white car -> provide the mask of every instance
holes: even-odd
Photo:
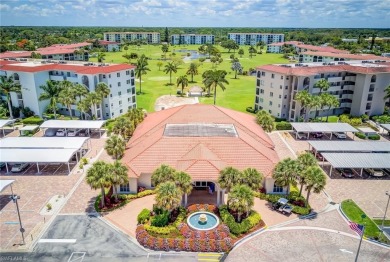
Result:
[[[60,136],[61,137],[65,136],[65,130],[63,129],[58,129],[56,133],[56,136]]]
[[[75,137],[79,132],[79,130],[71,129],[67,132],[67,136],[71,137]]]
[[[342,132],[337,132],[333,133],[338,139],[346,139],[346,134]]]
[[[26,169],[28,168],[29,164],[27,163],[17,163],[13,165],[11,171],[12,172],[16,173],[21,172]]]
[[[367,171],[371,176],[378,177],[383,177],[384,175],[383,171],[380,169],[367,169]]]
[[[307,134],[306,134],[302,132],[298,132],[296,135],[297,138],[301,140],[303,139],[307,139]]]

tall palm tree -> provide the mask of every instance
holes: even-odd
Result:
[[[311,101],[310,106],[313,108],[315,108],[315,118],[317,118],[318,114],[318,108],[321,108],[322,104],[321,97],[316,95],[317,96],[313,96]]]
[[[269,113],[264,110],[261,110],[257,112],[256,116],[256,120],[259,125],[267,132],[271,132],[274,128],[274,124],[275,120]]]
[[[132,121],[134,123],[134,127],[137,127],[139,123],[141,123],[144,119],[145,116],[143,110],[139,108],[132,108],[131,110],[130,108],[126,114],[126,118],[127,116],[131,122]]]
[[[86,99],[82,99],[84,100],[80,100],[77,104],[77,110],[79,110],[81,112],[81,118],[86,120],[86,113],[90,110],[90,106],[91,106],[88,100]],[[84,116],[83,118],[82,116],[83,114]]]
[[[316,88],[319,88],[320,90],[319,94],[321,94],[323,90],[325,92],[329,89],[330,85],[330,84],[327,79],[320,79],[319,81],[314,84],[315,89]]]
[[[61,88],[58,84],[57,82],[54,82],[50,80],[47,80],[45,85],[41,85],[40,88],[44,91],[40,94],[39,99],[39,101],[49,100],[49,104],[50,106],[53,110],[54,114],[54,118],[56,119],[56,114],[57,104],[60,93],[62,89]]]
[[[146,56],[143,54],[137,61],[135,72],[136,77],[139,78],[140,89],[139,93],[142,94],[142,75],[144,75],[148,73],[146,72],[151,70],[148,67],[148,62]]]
[[[195,82],[194,81],[194,75],[198,75],[199,74],[198,69],[198,64],[193,62],[191,63],[190,63],[189,67],[186,73],[187,75],[191,75],[191,83]]]
[[[257,191],[258,191],[262,184],[263,179],[263,175],[254,168],[248,168],[244,170],[243,170],[241,174],[241,183],[246,185],[250,187],[252,190]]]
[[[125,142],[122,137],[117,135],[114,135],[107,139],[105,145],[105,150],[107,151],[108,155],[112,156],[115,160],[122,158],[122,157],[124,154],[126,145]]]
[[[339,105],[340,103],[338,98],[334,96],[327,93],[323,93],[322,95],[321,93],[321,102],[323,107],[327,107],[326,111],[327,110],[328,111],[326,115],[327,115],[326,120],[327,123],[330,111],[333,108],[339,107]]]
[[[232,167],[227,167],[220,171],[220,174],[218,178],[218,183],[221,188],[226,189],[229,191],[234,186],[241,183],[241,175],[240,171]]]
[[[308,204],[309,202],[309,197],[312,189],[314,193],[319,193],[325,188],[326,182],[326,177],[321,168],[317,166],[313,166],[311,167],[310,167],[305,170],[306,184],[307,195],[306,200]]]
[[[306,153],[300,154],[297,159],[297,160],[299,171],[297,174],[298,181],[300,185],[299,197],[301,195],[303,187],[306,183],[306,181],[305,170],[309,167],[313,166],[317,166],[317,161],[314,155],[308,152]]]
[[[99,63],[102,63],[105,58],[103,58],[107,55],[105,53],[101,52],[99,52],[97,56],[97,59]]]
[[[105,200],[105,188],[111,186],[111,183],[109,177],[109,164],[106,163],[102,161],[96,161],[98,162],[94,162],[87,172],[86,179],[87,184],[91,186],[92,189],[101,189],[101,206],[104,207],[105,205],[104,198]]]
[[[182,191],[176,186],[174,182],[170,181],[159,184],[158,186],[157,186],[155,199],[156,203],[156,206],[171,213],[171,211],[179,207],[181,202]]]
[[[129,139],[132,135],[134,131],[135,127],[133,121],[132,121],[125,117],[121,117],[116,120],[112,130],[114,134],[119,135],[125,139],[125,140]]]
[[[103,106],[103,102],[104,98],[110,95],[111,91],[109,87],[106,83],[102,82],[99,82],[96,86],[95,91],[100,97],[101,95],[101,113],[102,115]]]
[[[300,102],[302,110],[306,111],[305,112],[305,122],[307,121],[310,111],[309,109],[311,108],[312,95],[306,90],[301,90],[303,91],[300,91],[296,94],[295,99],[296,101]]]
[[[286,194],[288,195],[290,191],[290,185],[295,185],[297,184],[296,179],[298,171],[299,171],[298,166],[296,161],[291,159],[292,158],[286,158],[281,161],[275,166],[272,177],[275,179],[275,184],[279,186],[286,187],[287,187],[287,191]]]
[[[168,165],[163,164],[153,172],[151,179],[154,186],[157,186],[162,183],[169,181],[175,181],[175,176],[176,170]]]
[[[256,53],[256,51],[255,47],[251,46],[250,46],[248,50],[250,57],[251,58],[252,58],[254,53]]]
[[[176,172],[174,175],[174,182],[175,182],[177,187],[181,189],[182,194],[187,194],[191,193],[192,189],[191,178],[187,173],[180,171],[182,172]]]
[[[165,66],[164,71],[167,75],[169,72],[170,78],[170,83],[168,84],[172,85],[172,73],[176,73],[178,68],[177,67],[176,62],[175,64],[172,60],[171,62],[168,62]]]
[[[93,110],[92,110],[94,113],[95,119],[98,119],[97,110],[97,104],[100,104],[102,100],[102,97],[98,94],[95,92],[89,92],[86,98],[90,104]]]
[[[385,93],[384,100],[389,99],[388,103],[390,108],[390,85],[387,87],[386,87],[384,91],[385,91]]]
[[[237,185],[232,188],[232,190],[228,196],[228,201],[227,201],[229,209],[235,212],[237,212],[237,218],[238,222],[241,222],[241,218],[242,214],[246,213],[248,215],[252,208],[254,204],[254,194],[250,187],[246,185]]]
[[[76,101],[74,97],[74,95],[71,89],[69,88],[65,88],[67,89],[62,89],[58,97],[58,102],[62,104],[67,107],[69,111],[70,117],[72,120],[72,109],[71,107]]]
[[[177,80],[177,87],[181,85],[181,96],[183,96],[184,88],[188,86],[188,80],[186,75],[182,76],[180,76]]]
[[[225,84],[229,84],[229,83],[225,78],[227,74],[228,73],[224,70],[207,70],[203,75],[204,77],[203,82],[208,89],[210,90],[211,86],[214,90],[214,106],[216,103],[217,87],[219,86],[222,90],[223,91],[226,89]]]
[[[118,186],[129,183],[128,172],[128,168],[119,161],[115,161],[114,163],[109,165],[109,174],[110,172],[109,178],[110,182],[113,187],[113,189],[116,201],[118,201],[118,197],[117,186]]]
[[[77,83],[73,85],[72,90],[73,88],[73,93],[78,97],[79,101],[81,101],[83,96],[86,96],[88,94],[88,90],[86,86],[82,84]]]
[[[10,96],[10,92],[21,92],[21,86],[19,83],[15,82],[12,76],[6,77],[8,76],[0,76],[0,93],[3,93],[6,97],[9,111],[10,117],[10,119],[13,119],[12,106]]]
[[[235,73],[235,79],[237,79],[237,73],[242,71],[242,67],[240,62],[236,61],[234,63],[233,61],[231,68]]]

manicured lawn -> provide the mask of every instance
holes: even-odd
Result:
[[[384,220],[380,219],[373,219],[374,222],[381,227],[382,225],[382,221]],[[390,226],[390,220],[386,220],[385,219],[384,224],[385,227]]]
[[[338,116],[329,116],[328,118],[328,122],[331,123],[337,123],[339,118]],[[320,117],[321,121],[325,122],[326,121],[326,117]]]
[[[176,78],[185,74],[189,66],[190,61],[180,65],[177,73],[172,74],[172,82],[175,85],[167,85],[169,82],[169,75],[163,72],[164,66],[169,60],[170,55],[177,54],[171,58],[176,59],[186,56],[186,52],[178,52],[176,51],[182,49],[191,50],[197,50],[200,45],[174,46],[170,46],[167,56],[167,61],[161,60],[162,51],[160,45],[149,45],[138,48],[135,46],[129,46],[127,53],[136,53],[139,55],[143,54],[152,59],[148,61],[150,70],[147,74],[142,76],[142,95],[137,95],[137,104],[139,108],[144,108],[149,112],[154,112],[154,104],[157,98],[163,95],[176,95],[176,91],[179,89],[176,85]],[[254,107],[256,78],[255,76],[238,76],[238,79],[234,79],[234,73],[230,68],[230,56],[233,52],[229,53],[221,47],[217,46],[222,53],[223,62],[215,68],[225,70],[229,73],[226,78],[229,83],[224,92],[219,88],[217,91],[217,105],[240,111],[245,112],[246,107]],[[288,63],[288,60],[284,59],[281,54],[258,54],[249,59],[248,47],[244,46],[245,55],[240,60],[244,71],[248,71],[249,68],[255,68],[260,65],[278,63]],[[205,71],[213,68],[212,63],[208,62],[200,63],[199,74],[194,77],[194,83],[190,83],[189,87],[196,85],[203,86],[201,74]],[[105,58],[105,62],[125,63],[129,61],[121,56],[127,52],[122,51],[120,52],[107,52]],[[200,103],[213,104],[213,97],[200,98]],[[157,63],[161,61],[164,64],[159,71]],[[139,91],[139,83],[137,78],[136,85],[137,91]],[[96,61],[96,58],[91,58],[90,61]],[[191,81],[191,75],[187,78]],[[192,62],[199,62],[197,59]],[[130,62],[135,63],[136,59]]]
[[[341,203],[341,207],[343,211],[351,221],[365,226],[364,236],[371,238],[379,237],[380,233],[379,229],[371,218],[367,217],[364,219],[361,218],[362,215],[365,214],[361,208],[352,200],[346,200]]]

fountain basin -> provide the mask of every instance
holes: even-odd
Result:
[[[203,211],[199,211],[201,212],[196,212],[192,214],[187,218],[187,222],[190,227],[195,230],[200,230],[204,231],[213,229],[218,226],[219,222],[219,218],[214,214],[209,212]]]

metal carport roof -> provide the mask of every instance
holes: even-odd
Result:
[[[322,156],[335,168],[390,168],[390,153],[322,153]]]
[[[346,123],[311,123],[293,122],[291,124],[293,128],[294,129],[298,132],[358,132],[358,130]]]
[[[16,180],[0,180],[0,193],[4,190],[9,186],[13,184],[12,183]]]
[[[4,128],[3,127],[10,124],[14,122],[16,120],[8,119],[3,120],[5,119],[0,119],[0,128]]]
[[[8,137],[0,140],[0,148],[32,148],[41,149],[45,148],[60,149],[80,149],[89,138],[87,137]]]
[[[57,128],[76,129],[99,129],[104,125],[105,121],[103,120],[48,120],[41,124],[40,128]]]
[[[381,124],[381,127],[387,130],[388,131],[390,131],[390,124]]]
[[[312,141],[308,141],[309,144],[319,152],[390,152],[390,142],[368,141]]]
[[[20,162],[27,163],[67,163],[76,152],[76,149],[24,149],[14,148],[10,149],[8,148],[0,148],[0,162],[11,163],[16,163]]]

